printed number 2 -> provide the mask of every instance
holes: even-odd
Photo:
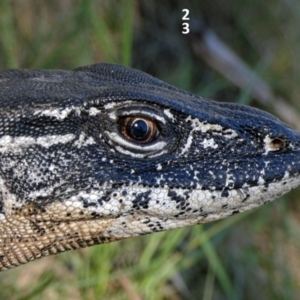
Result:
[[[189,23],[187,22],[183,23],[182,24],[183,28],[182,33],[184,34],[188,34],[190,31],[189,27]],[[189,10],[187,9],[183,9],[182,12],[184,13],[184,17],[183,15],[182,20],[187,21],[191,19],[188,17],[189,13]]]
[[[188,18],[189,12],[189,10],[188,9],[184,9],[181,11],[185,13],[182,19],[183,20],[190,20],[189,16]]]

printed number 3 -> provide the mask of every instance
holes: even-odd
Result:
[[[187,22],[183,23],[182,24],[183,28],[182,33],[184,34],[188,34],[190,31],[189,27],[189,23]],[[189,10],[187,9],[183,9],[182,12],[184,13],[184,17],[183,15],[182,20],[187,21],[191,19],[188,17],[189,13]]]

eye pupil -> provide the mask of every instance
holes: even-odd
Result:
[[[149,129],[147,122],[141,119],[137,120],[135,120],[131,125],[131,133],[135,138],[140,139],[144,138],[147,134]]]

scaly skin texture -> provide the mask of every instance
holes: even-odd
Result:
[[[82,247],[119,240],[129,237],[217,220],[259,206],[280,196],[298,185],[300,168],[299,133],[269,114],[256,109],[235,104],[220,103],[204,99],[173,87],[139,71],[112,64],[96,64],[71,71],[47,70],[12,70],[0,72],[0,270],[5,270],[44,256]],[[157,130],[150,140],[144,141],[126,136],[127,120],[145,120]]]

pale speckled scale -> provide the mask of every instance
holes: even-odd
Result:
[[[300,184],[300,134],[269,114],[253,108],[234,104],[219,103],[201,98],[175,88],[139,71],[112,64],[98,64],[69,71],[49,70],[12,70],[0,72],[0,272],[41,257],[65,251],[140,235],[212,221],[257,207],[279,197]],[[125,137],[119,129],[119,119],[129,116],[150,119],[157,124],[159,133],[152,142],[145,143],[135,142]]]

